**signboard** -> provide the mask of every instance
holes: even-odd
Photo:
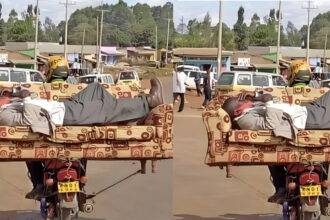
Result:
[[[8,54],[0,54],[0,63],[8,63]]]
[[[238,66],[245,67],[250,67],[250,58],[238,58]]]

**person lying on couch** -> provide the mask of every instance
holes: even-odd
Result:
[[[150,94],[141,96],[134,98],[127,98],[117,99],[98,83],[94,83],[90,84],[80,92],[67,100],[63,102],[51,101],[44,99],[36,98],[34,99],[30,97],[31,93],[27,90],[21,90],[13,95],[24,100],[21,102],[14,102],[0,107],[0,125],[9,126],[30,126],[33,132],[41,133],[47,135],[51,135],[54,130],[55,126],[70,125],[105,125],[140,119],[147,115],[150,110],[155,107],[164,103],[161,82],[156,78],[150,80],[151,86]]]
[[[32,131],[48,135],[52,134],[56,126],[69,125],[105,125],[138,120],[145,117],[151,109],[164,103],[161,82],[156,78],[150,80],[151,88],[148,95],[144,95],[134,98],[129,98],[117,99],[111,94],[99,83],[94,83],[90,84],[84,89],[69,99],[63,102],[51,101],[38,98],[34,99],[30,97],[31,93],[27,90],[21,90],[13,94],[15,96],[24,100],[21,102],[14,102],[0,107],[0,126],[30,126]],[[39,161],[28,161],[27,164],[33,186],[33,190],[25,196],[29,199],[39,199],[43,191],[43,164]]]
[[[237,98],[235,97],[228,98],[224,103],[222,107],[229,115],[233,123],[233,127],[237,127],[244,130],[272,130],[275,136],[278,136],[294,140],[296,136],[298,129],[330,129],[330,90],[316,100],[304,106],[285,103],[273,103],[273,96],[269,94],[258,94],[258,96],[253,92],[241,93]],[[285,195],[286,179],[286,173],[285,166],[281,165],[276,165],[274,166],[269,166],[270,171],[273,181],[274,186],[276,190],[275,194],[268,199],[268,202],[281,203]]]

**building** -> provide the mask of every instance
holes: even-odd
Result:
[[[280,49],[280,59],[284,60],[289,61],[297,59],[305,59],[306,57],[306,49],[305,49],[298,47],[289,47],[281,46]],[[324,62],[329,68],[330,64],[330,50],[326,50],[324,54],[324,50],[322,49],[309,49],[310,64],[312,68],[316,66],[318,62],[319,63],[323,66]],[[247,51],[251,54],[258,55],[262,55],[265,59],[270,59],[274,62],[276,62],[277,48],[276,46],[263,47],[255,46],[249,46]],[[325,55],[325,60],[322,59],[324,59],[324,55]]]
[[[102,61],[105,65],[114,65],[121,61],[122,59],[126,57],[126,54],[120,51],[118,51],[116,47],[101,47],[101,51]]]
[[[234,70],[248,70],[253,71],[262,72],[277,73],[276,57],[274,62],[273,57],[270,57],[267,55],[252,54],[248,51],[234,51],[233,54],[231,61],[231,69]],[[280,69],[282,70],[288,68],[288,64],[282,60],[280,60]]]
[[[216,72],[218,67],[217,59],[218,55],[218,48],[177,48],[173,50],[174,59],[181,59],[183,64],[186,65],[192,65],[200,67],[203,71],[207,65],[211,65],[212,67],[212,71]],[[222,51],[222,64],[221,71],[228,71],[230,70],[231,62],[231,57],[233,53],[229,51]]]
[[[127,59],[131,60],[132,62],[139,63],[146,63],[150,61],[155,61],[156,59],[156,50],[149,47],[127,47]]]
[[[34,68],[34,63],[35,65],[34,59],[33,59],[29,56],[15,51],[11,51],[6,49],[0,49],[0,66],[16,67],[21,68],[30,68],[30,69]]]

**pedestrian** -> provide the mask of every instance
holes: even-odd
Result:
[[[194,80],[196,87],[197,96],[201,96],[202,94],[201,88],[200,83],[201,85],[201,74],[200,72],[196,72],[196,74]]]
[[[203,79],[203,83],[204,95],[204,101],[202,105],[202,108],[205,108],[207,105],[210,100],[211,102],[212,96],[212,91],[213,85],[215,82],[215,80],[210,71],[211,70],[211,66],[208,66],[207,70],[205,71],[207,72]]]
[[[177,69],[176,67],[176,71],[173,71],[173,78],[172,76],[173,82],[173,105],[179,96],[180,98],[180,103],[178,112],[179,112],[183,111],[184,107],[185,100],[186,84],[187,77],[185,73],[184,72],[182,67],[178,67]]]

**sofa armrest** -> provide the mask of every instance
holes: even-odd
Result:
[[[205,159],[205,163],[207,164],[211,164],[214,162],[216,154],[222,154],[226,149],[228,134],[231,130],[232,125],[230,119],[229,115],[221,108],[220,108],[216,110],[207,110],[209,109],[204,110],[202,115],[204,124],[206,127],[208,139],[208,147],[207,154]]]
[[[158,106],[151,110],[144,121],[144,125],[151,125],[155,127],[156,129],[156,135],[155,140],[159,143],[163,150],[173,149],[172,148],[172,144],[173,136],[172,132],[173,122],[173,106],[168,104],[165,104]]]

